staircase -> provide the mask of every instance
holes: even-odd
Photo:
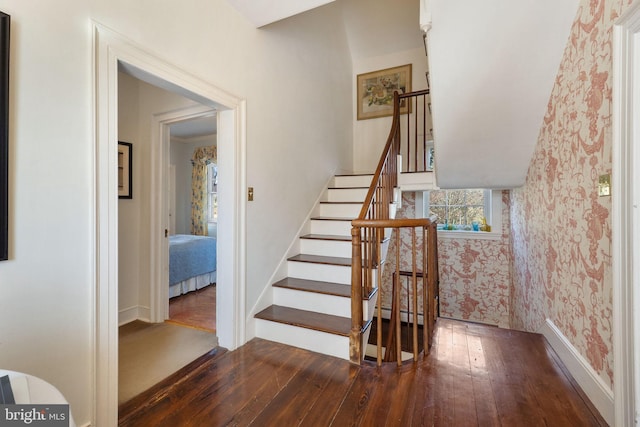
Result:
[[[349,335],[351,327],[351,270],[352,254],[351,221],[358,217],[372,180],[372,175],[340,175],[334,177],[317,209],[317,216],[310,218],[310,233],[299,237],[300,254],[287,259],[287,277],[273,284],[273,304],[255,315],[257,337],[349,360]],[[372,319],[375,303],[375,291],[370,295],[363,296],[364,319]]]

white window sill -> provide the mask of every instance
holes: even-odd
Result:
[[[502,240],[502,233],[496,232],[471,231],[455,230],[438,230],[437,233],[438,238],[449,239],[460,239],[483,240]]]

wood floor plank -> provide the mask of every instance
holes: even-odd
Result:
[[[299,425],[319,397],[320,392],[326,388],[331,376],[331,367],[337,361],[323,357],[315,360],[310,360],[303,369],[298,372],[281,392],[277,394],[252,422],[255,426],[278,425]]]
[[[473,396],[484,396],[484,399],[475,399],[475,408],[478,425],[487,426],[500,426],[496,404],[488,371],[485,354],[482,344],[482,340],[476,333],[471,333],[467,335],[471,373],[471,377],[473,392]]]
[[[453,386],[452,384],[454,406],[453,415],[453,425],[464,425],[477,422],[476,411],[475,406],[469,405],[469,402],[474,401],[473,383],[471,373],[471,366],[469,352],[469,347],[467,337],[468,329],[466,324],[462,323],[454,324],[452,340],[453,349],[452,362],[453,368],[452,372]]]
[[[243,394],[226,393],[231,403],[223,407],[212,408],[212,412],[225,421],[221,425],[250,425],[281,392],[289,387],[289,383],[303,370],[311,364],[318,362],[318,355],[298,349],[288,358],[284,355],[276,355],[266,358],[256,355],[252,362],[261,366],[259,375],[248,375],[243,377]],[[224,408],[224,415],[222,418],[220,413]],[[203,422],[208,421],[204,418]]]
[[[318,398],[312,407],[307,413],[304,419],[304,424],[311,426],[327,426],[332,425],[335,415],[343,402],[344,397],[349,391],[356,381],[356,377],[363,372],[360,368],[346,361],[333,364],[331,376],[328,383],[325,388],[318,393]]]
[[[211,356],[171,377],[154,391],[121,406],[119,426],[294,426],[482,426],[605,426],[605,422],[572,379],[557,356],[540,335],[440,319],[437,324],[432,352],[415,363],[409,362],[398,368],[393,364],[378,368],[373,365],[355,366],[346,361],[256,338],[233,352],[221,352],[219,357]]]

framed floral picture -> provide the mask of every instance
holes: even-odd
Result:
[[[401,94],[411,92],[412,65],[409,64],[400,66],[367,73],[357,75],[357,119],[361,120],[389,116],[393,115],[393,93],[396,91]],[[401,114],[411,113],[409,104],[402,99],[401,104]]]

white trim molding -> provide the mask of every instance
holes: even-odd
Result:
[[[640,355],[637,349],[640,329],[634,327],[639,322],[640,294],[632,292],[640,283],[638,261],[640,234],[638,208],[640,187],[634,184],[640,178],[640,151],[633,148],[638,146],[640,135],[633,129],[639,125],[637,116],[640,111],[640,70],[638,66],[640,59],[640,2],[635,2],[619,19],[614,27],[613,42],[613,54],[612,175],[612,259],[613,281],[613,334],[615,421],[614,426],[632,426],[638,423],[640,373],[638,369]]]
[[[545,323],[538,332],[544,336],[558,355],[573,377],[605,420],[611,425],[614,425],[614,401],[613,392],[593,369],[589,363],[575,348],[550,319],[546,319]]]
[[[154,114],[152,118],[152,141],[156,141],[151,147],[151,211],[158,214],[150,216],[150,252],[151,256],[150,271],[150,299],[151,303],[150,318],[151,322],[162,322],[169,317],[169,291],[168,286],[162,285],[169,283],[168,259],[168,240],[164,233],[164,229],[170,229],[168,214],[169,210],[168,189],[169,185],[167,173],[169,165],[170,136],[169,125],[201,117],[211,117],[216,115],[216,110],[203,104],[170,111]]]
[[[218,235],[219,256],[218,280],[230,286],[219,287],[217,311],[218,335],[220,345],[232,350],[245,343],[246,229],[246,102],[156,56],[122,35],[96,22],[92,22],[94,87],[94,170],[95,232],[94,237],[96,257],[95,261],[94,326],[94,403],[93,426],[117,426],[118,408],[118,235],[117,162],[116,154],[118,129],[117,108],[118,72],[120,67],[134,77],[164,89],[177,93],[218,111],[218,152],[229,160],[220,166],[220,174],[225,183],[219,194],[220,200],[219,225],[227,231]],[[162,219],[157,219],[154,229],[161,225]],[[162,153],[156,153],[162,162]]]

